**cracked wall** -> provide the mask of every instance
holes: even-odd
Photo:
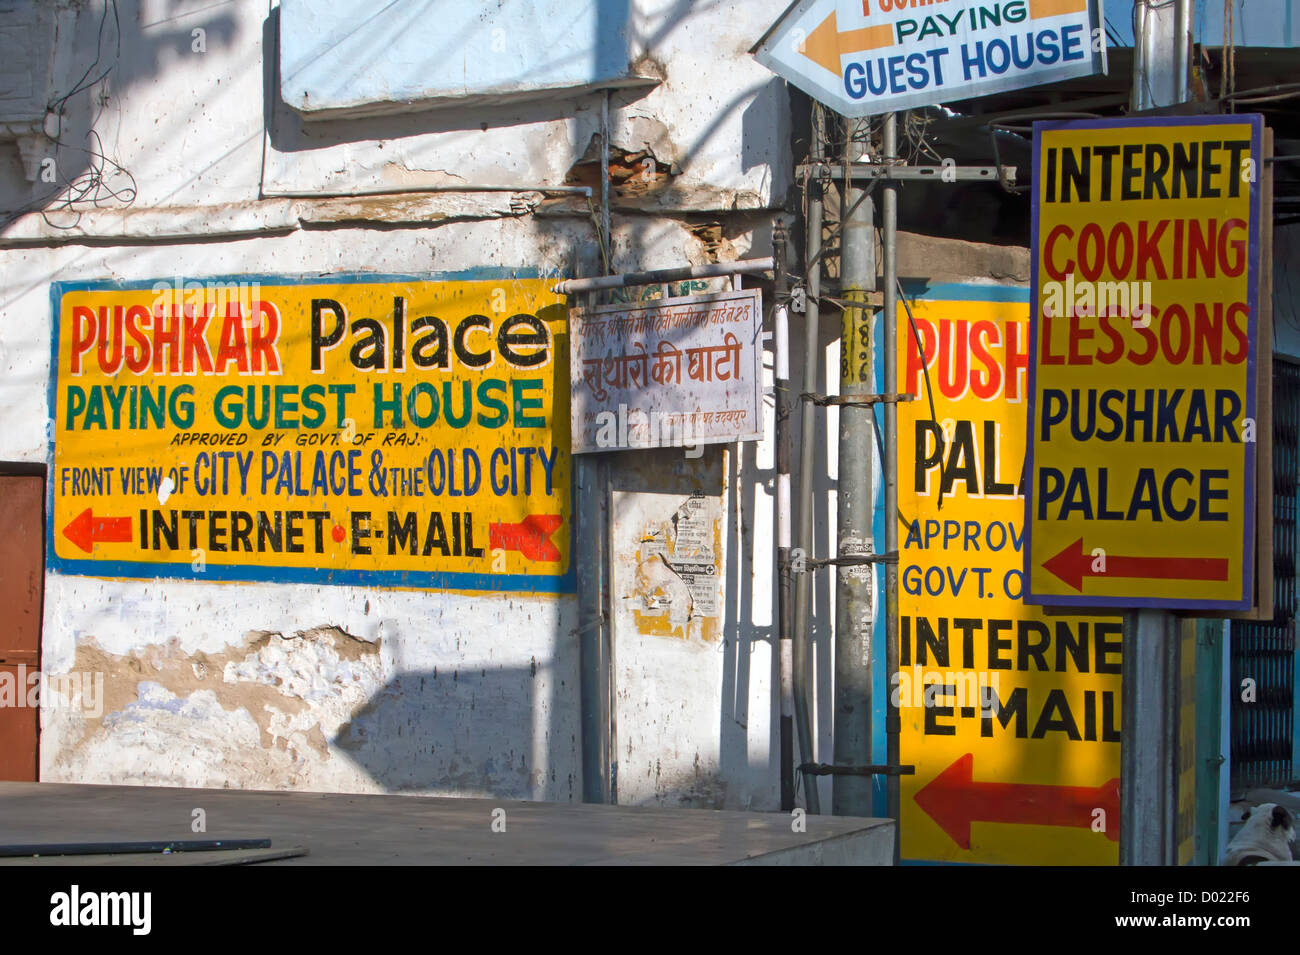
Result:
[[[46,706],[42,712],[42,779],[50,781],[327,791],[392,792],[570,800],[578,790],[576,709],[568,699],[576,687],[576,646],[555,635],[572,626],[566,602],[391,591],[336,592],[336,588],[266,585],[216,585],[171,581],[135,585],[53,575],[47,581],[47,635],[75,634],[74,641],[46,640],[43,666],[47,672],[103,675],[102,704],[94,714],[74,705]],[[532,621],[508,646],[483,638],[484,620]],[[278,620],[284,629],[243,630],[235,620],[239,615]],[[347,620],[293,629],[303,619]]]
[[[545,197],[529,186],[595,180],[601,94],[469,110],[304,125],[264,98],[275,27],[263,4],[214,8],[202,0],[122,0],[122,60],[103,105],[84,97],[69,106],[68,139],[84,134],[80,121],[95,114],[106,151],[138,180],[134,205],[108,201],[76,218],[22,217],[0,233],[0,461],[39,464],[49,459],[50,282],[94,279],[129,281],[231,275],[454,272],[487,266],[590,275],[601,267],[586,199]],[[46,572],[42,668],[48,675],[102,674],[104,700],[99,715],[55,705],[42,709],[41,778],[49,781],[359,792],[391,791],[564,800],[581,798],[575,598],[401,591],[359,587],[85,578]],[[615,210],[610,267],[617,271],[661,268],[769,254],[770,219],[790,180],[788,99],[782,85],[744,52],[785,4],[768,0],[740,19],[725,5],[632,4],[631,28],[646,49],[635,68],[662,80],[654,89],[611,94]],[[624,802],[767,808],[776,806],[772,659],[763,607],[770,593],[761,538],[770,531],[762,464],[752,446],[730,458],[731,483],[745,499],[727,498],[729,574],[754,581],[744,603],[727,608],[708,642],[682,640],[675,655],[624,654],[624,755]],[[325,197],[321,191],[476,184],[508,185],[516,191]],[[60,6],[77,51],[94,48],[99,11],[93,3]],[[37,196],[14,164],[0,167],[0,202],[16,211]],[[70,53],[60,65],[59,89],[71,88],[85,64]],[[189,56],[190,28],[208,25],[208,53]]]

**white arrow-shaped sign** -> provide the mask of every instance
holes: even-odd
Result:
[[[856,117],[971,98],[1105,71],[1105,37],[1096,0],[798,0],[751,50],[760,63],[842,115]]]

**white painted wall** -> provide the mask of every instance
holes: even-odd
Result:
[[[92,121],[104,154],[133,176],[137,195],[130,205],[101,191],[99,208],[5,216],[0,227],[0,463],[47,461],[51,281],[190,278],[247,273],[438,272],[494,265],[590,274],[599,266],[593,229],[584,201],[544,199],[526,187],[562,182],[599,127],[599,93],[481,110],[449,110],[307,126],[282,104],[265,107],[275,20],[273,6],[259,0],[119,0],[122,57],[105,83],[69,100],[56,158],[63,180],[86,179],[85,133]],[[47,702],[42,714],[41,775],[45,780],[354,791],[403,791],[567,800],[581,797],[576,611],[573,597],[493,596],[329,586],[109,580],[47,574],[42,660],[45,672],[103,671],[102,713],[89,715]],[[723,225],[722,256],[769,255],[769,212],[790,187],[790,122],[784,89],[745,53],[785,2],[636,2],[627,27],[663,70],[665,82],[649,92],[612,95],[613,141],[630,153],[649,148],[667,185],[615,204],[614,268],[641,269],[707,261],[712,253],[681,213],[705,213]],[[688,674],[669,653],[638,661],[648,694],[635,732],[620,736],[622,766],[643,766],[663,753],[675,753],[719,787],[627,786],[624,801],[774,809],[777,798],[772,592],[771,450],[767,443],[732,454],[729,479],[728,580],[745,581],[745,600],[731,603],[719,651],[693,655]],[[55,90],[67,92],[94,57],[104,0],[59,1]],[[517,184],[518,193],[458,193],[334,200],[309,194],[381,184]],[[0,206],[13,211],[46,199],[56,185],[28,181],[14,145],[0,140]],[[127,176],[103,165],[101,187],[122,189]],[[309,193],[305,199],[258,198],[274,192]],[[206,52],[194,51],[196,28],[204,30]]]

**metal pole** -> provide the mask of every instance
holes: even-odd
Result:
[[[610,129],[609,116],[610,92],[607,88],[603,93],[601,119],[601,217],[602,237],[605,253],[608,259],[603,259],[604,272],[608,273],[612,268],[613,252],[612,247],[611,224],[609,197],[609,147]]]
[[[836,578],[836,622],[834,640],[834,689],[833,760],[836,767],[861,766],[871,763],[872,690],[871,639],[874,622],[873,573],[870,565],[838,566]],[[841,208],[846,214],[842,224],[841,257],[842,297],[851,304],[842,311],[840,395],[847,397],[872,393],[871,309],[867,306],[867,293],[875,287],[874,206],[850,178],[844,179]],[[874,552],[872,466],[875,421],[870,406],[846,404],[839,409],[837,556],[867,556]],[[832,812],[837,815],[871,816],[871,778],[837,773],[833,778]],[[846,120],[845,162],[861,161],[869,126],[866,120]]]
[[[574,467],[576,534],[576,569],[579,611],[580,716],[583,802],[608,803],[616,800],[613,757],[614,707],[616,698],[612,660],[612,628],[607,603],[609,462],[603,454],[575,455]],[[611,266],[608,158],[609,122],[609,90],[602,95],[601,122],[601,214],[598,239],[601,249],[601,273],[606,274]]]
[[[882,200],[883,316],[884,357],[883,390],[886,394],[897,393],[897,338],[896,327],[898,278],[897,267],[897,181],[886,178]],[[884,476],[885,552],[898,553],[897,490],[897,405],[889,401],[884,407],[884,459],[882,469]],[[899,667],[898,576],[897,563],[886,563],[885,567],[886,629],[886,672],[890,680]],[[887,694],[886,715],[887,764],[896,766],[900,763],[899,740],[901,725],[892,694]],[[882,141],[884,163],[897,161],[897,133],[896,114],[890,113],[885,117]],[[898,825],[899,820],[899,780],[896,775],[886,776],[887,815]],[[894,845],[895,862],[899,859],[900,843],[896,830]]]
[[[1187,101],[1189,65],[1192,39],[1192,0],[1175,0],[1158,4],[1145,0],[1139,0],[1135,8],[1134,66],[1131,108],[1137,111],[1178,104]]]
[[[1192,38],[1192,0],[1177,0],[1175,11],[1174,39],[1176,44],[1174,52],[1174,88],[1175,102],[1181,103],[1187,101],[1189,92],[1188,85]]]
[[[1148,108],[1152,105],[1147,84],[1147,61],[1148,57],[1147,40],[1148,33],[1147,26],[1148,11],[1145,0],[1134,0],[1133,24],[1134,28],[1133,69],[1133,81],[1130,98],[1130,109],[1135,112]]]
[[[1123,670],[1121,688],[1121,791],[1119,852],[1121,865],[1176,865],[1177,758],[1179,647],[1175,617],[1164,611],[1144,610],[1125,613],[1122,653]]]
[[[786,813],[794,809],[793,716],[794,712],[791,573],[790,566],[791,526],[790,467],[790,426],[791,398],[789,360],[788,286],[786,268],[788,246],[785,225],[778,219],[774,225],[773,240],[775,266],[774,351],[774,375],[776,415],[776,514],[777,536],[777,614],[779,649],[780,716],[779,732],[780,758],[780,809]]]
[[[792,641],[792,670],[796,727],[803,764],[815,763],[808,678],[810,649],[811,603],[811,573],[806,569],[795,577],[795,602]],[[815,430],[815,407],[807,400],[801,406],[799,508],[796,517],[795,542],[805,561],[812,557],[814,504],[813,492]],[[818,262],[807,273],[803,391],[816,391],[818,383],[820,267]],[[822,243],[823,203],[820,176],[810,178],[807,200],[807,235],[805,261],[813,262],[820,253]],[[812,162],[819,163],[824,157],[824,120],[821,105],[813,106],[813,124],[811,150]],[[816,777],[805,772],[803,776],[806,809],[811,813],[821,813]]]
[[[597,455],[574,455],[577,531],[576,575],[579,606],[578,625],[579,634],[582,771],[583,801],[591,803],[606,803],[610,801],[609,756],[610,740],[610,722],[609,661],[606,653],[603,567],[605,562],[604,500],[603,462]]]
[[[605,534],[603,558],[600,565],[600,589],[603,625],[600,630],[602,637],[601,650],[604,662],[603,705],[607,715],[603,758],[606,769],[606,802],[618,805],[618,771],[617,670],[617,655],[610,596],[610,583],[612,555],[614,551],[613,502],[612,473],[613,455],[602,454],[600,462],[601,518]]]
[[[1119,853],[1121,865],[1169,865],[1177,862],[1177,766],[1179,642],[1174,618],[1168,612],[1145,610],[1125,613],[1122,645],[1120,819]],[[1187,74],[1191,35],[1190,0],[1157,6],[1142,2],[1137,8],[1132,101],[1138,110],[1186,101]]]

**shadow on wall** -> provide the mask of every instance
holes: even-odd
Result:
[[[544,791],[569,800],[581,798],[581,780],[571,771],[558,778],[554,759],[543,758],[547,769],[533,769],[538,753],[549,754],[551,747],[550,731],[536,731],[538,706],[554,706],[554,701],[538,698],[538,666],[535,659],[529,668],[470,669],[436,668],[426,672],[403,673],[385,684],[341,726],[331,744],[389,792],[439,791],[462,796],[487,795],[529,800]],[[578,689],[561,679],[556,687],[557,697]]]
[[[126,161],[122,164],[105,131],[115,125],[115,117],[133,108],[133,91],[165,79],[171,61],[233,46],[241,39],[238,17],[206,6],[196,10],[185,0],[110,0],[54,6],[29,0],[43,18],[56,19],[59,33],[71,30],[72,40],[62,51],[51,45],[50,55],[59,69],[52,74],[48,107],[51,137],[37,141],[42,164],[34,181],[28,180],[13,142],[0,143],[0,230],[17,216],[44,209],[52,225],[67,228],[75,226],[81,213],[97,207],[122,208],[134,203],[139,186]],[[194,170],[186,185],[197,179],[227,154],[225,149],[210,151],[211,161]],[[150,204],[166,204],[166,196],[149,195]],[[158,137],[176,134],[160,122]],[[22,36],[18,42],[40,42],[40,38]],[[55,36],[53,21],[48,36]]]
[[[561,612],[558,640],[548,632],[512,635],[518,650],[511,665],[472,663],[502,650],[495,638],[511,639],[508,629],[478,627],[477,639],[470,639],[471,621],[450,621],[440,629],[418,629],[396,621],[430,617],[419,594],[393,595],[389,616],[363,638],[330,624],[296,632],[249,631],[237,642],[209,652],[190,649],[178,637],[116,654],[91,635],[79,639],[74,667],[50,691],[61,696],[43,701],[43,780],[64,782],[356,792],[386,791],[567,801],[579,798],[576,640],[567,638],[571,615]],[[106,625],[113,611],[92,605],[90,625]],[[94,675],[92,687],[68,680]],[[437,664],[401,662],[414,656]],[[158,620],[160,629],[171,629],[174,621]],[[78,694],[63,700],[69,686]]]

